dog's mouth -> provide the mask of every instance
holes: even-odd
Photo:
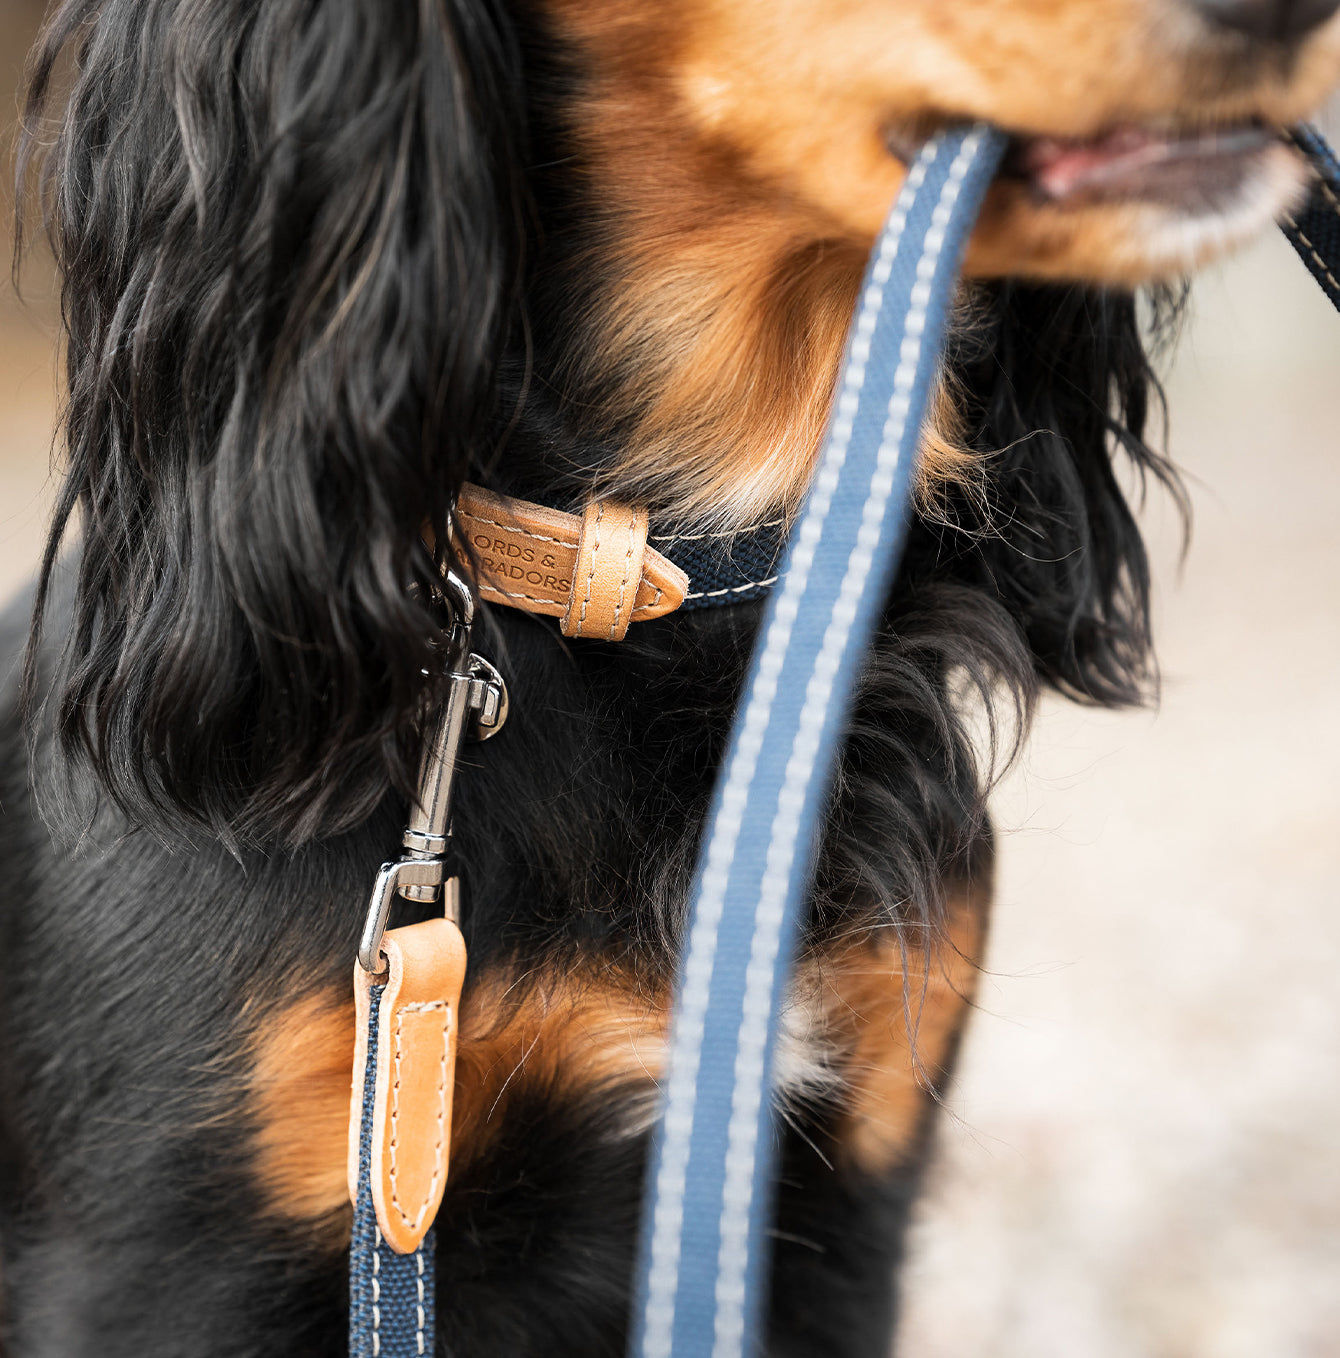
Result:
[[[1155,204],[1197,215],[1227,211],[1238,199],[1246,186],[1265,170],[1268,156],[1282,143],[1280,135],[1263,125],[1252,122],[1204,129],[1125,125],[1088,138],[1014,134],[1001,171],[1002,178],[1026,186],[1033,201],[1063,208],[1125,203]],[[907,164],[914,158],[930,129],[924,128],[890,131],[888,142],[891,151]]]

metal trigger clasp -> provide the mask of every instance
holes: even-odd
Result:
[[[444,699],[425,744],[419,772],[418,791],[402,841],[404,852],[399,860],[383,864],[375,880],[358,952],[359,963],[367,972],[379,972],[381,941],[395,894],[417,902],[434,902],[445,888],[445,912],[448,918],[459,919],[459,882],[445,879],[445,855],[450,841],[453,782],[460,751],[467,736],[483,741],[500,732],[508,713],[507,689],[500,674],[489,662],[469,651],[475,601],[465,581],[449,568],[444,571],[443,590],[453,618],[448,637]]]

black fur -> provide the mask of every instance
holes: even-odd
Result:
[[[425,520],[444,542],[452,493],[468,475],[520,493],[564,496],[609,448],[573,431],[542,379],[582,298],[569,260],[595,193],[564,143],[560,108],[574,74],[530,16],[498,0],[65,0],[34,67],[31,125],[50,110],[59,54],[78,48],[78,71],[45,172],[70,340],[69,468],[36,599],[23,706],[16,671],[5,688],[0,760],[1,931],[13,942],[0,1009],[5,1339],[13,1358],[339,1354],[345,1338],[338,1223],[310,1235],[266,1215],[253,1171],[246,1056],[268,1013],[306,993],[345,988],[370,878],[399,836],[435,623],[423,593],[437,566],[416,543]],[[918,519],[859,700],[819,866],[808,949],[893,926],[919,938],[941,922],[947,887],[990,876],[984,802],[993,761],[974,748],[967,709],[987,705],[1007,746],[1043,683],[1096,703],[1138,702],[1151,680],[1146,556],[1111,459],[1176,486],[1143,437],[1153,387],[1132,299],[1084,289],[983,287],[950,357],[984,473]],[[549,624],[499,610],[479,642],[507,673],[515,715],[502,738],[469,754],[455,820],[473,984],[506,968],[545,977],[597,958],[654,979],[672,971],[696,841],[760,610],[746,605],[642,624],[623,645],[563,644]],[[499,1134],[453,1170],[440,1220],[441,1342],[470,1357],[621,1353],[644,1144],[616,1131],[631,1088],[588,1099],[519,1079],[498,1111]],[[921,1153],[879,1184],[827,1164],[836,1108],[821,1100],[796,1111],[785,1149],[772,1340],[776,1355],[884,1354],[894,1307],[892,1276]],[[5,622],[6,653],[17,657],[31,602],[20,601]],[[62,558],[62,534],[77,516],[81,547]]]
[[[521,79],[513,32],[500,5],[471,0],[346,4],[86,0],[61,7],[35,68],[32,117],[39,117],[60,51],[76,44],[80,69],[46,173],[69,343],[69,467],[40,587],[44,597],[64,526],[79,506],[84,544],[76,615],[59,673],[56,720],[65,748],[86,754],[105,789],[136,824],[197,823],[227,839],[301,841],[363,820],[391,781],[406,791],[405,718],[416,709],[434,621],[419,600],[435,569],[417,543],[426,521],[444,538],[453,491],[486,441],[497,412],[497,372],[515,309],[521,220]]]

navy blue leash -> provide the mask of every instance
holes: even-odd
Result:
[[[1283,231],[1332,303],[1340,311],[1340,161],[1316,128],[1304,126],[1294,130],[1293,140],[1308,158],[1317,176],[1307,203],[1295,214],[1286,215],[1281,225]]]
[[[766,1253],[763,1246],[774,1155],[768,1077],[779,1009],[825,800],[855,677],[878,618],[902,545],[922,419],[936,374],[964,247],[1005,145],[1004,136],[982,125],[932,138],[914,163],[875,250],[849,344],[834,417],[805,510],[792,536],[781,581],[770,598],[747,689],[709,820],[674,1020],[669,1074],[652,1175],[653,1200],[645,1220],[635,1351],[644,1358],[731,1358],[753,1348]]]
[[[364,1096],[359,1139],[358,1190],[350,1252],[350,1293],[349,1352],[352,1358],[413,1358],[435,1352],[435,1296],[434,1237],[431,1229],[419,1249],[409,1254],[398,1254],[382,1241],[369,1185],[373,1124],[373,1089],[377,1064],[380,1004],[384,987],[372,988],[368,1025],[367,1057],[364,1074]]]

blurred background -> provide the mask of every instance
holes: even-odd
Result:
[[[1196,515],[1192,553],[1180,564],[1180,528],[1168,505],[1156,499],[1144,515],[1154,551],[1164,696],[1158,712],[1113,715],[1048,704],[1021,761],[996,798],[1002,865],[990,953],[959,1080],[948,1098],[931,1183],[915,1224],[898,1358],[1340,1358],[1340,453],[1340,320],[1280,236],[1198,280],[1191,323],[1170,368],[1171,450],[1191,479]],[[31,576],[51,496],[50,447],[56,395],[55,320],[49,271],[39,255],[25,272],[25,303],[0,288],[0,588],[7,596]],[[0,115],[9,142],[22,61],[39,16],[28,0],[0,0]],[[10,210],[8,171],[0,188],[0,212]]]
[[[51,502],[50,456],[56,396],[56,308],[50,263],[44,252],[35,252],[23,276],[23,301],[8,281],[13,213],[13,153],[18,111],[18,95],[25,58],[39,23],[43,5],[27,0],[0,0],[0,205],[3,222],[0,253],[0,596],[6,599],[32,572],[43,540],[45,519]]]
[[[1332,1358],[1340,1346],[1340,320],[1281,235],[1196,281],[1193,316],[1168,377],[1172,451],[1190,479],[1196,519],[1190,553],[1180,566],[1180,529],[1167,505],[1154,501],[1145,516],[1153,550],[1163,697],[1157,712],[1113,715],[1050,703],[995,803],[1001,870],[987,968],[959,1080],[940,1128],[938,1159],[914,1235],[900,1358]]]

